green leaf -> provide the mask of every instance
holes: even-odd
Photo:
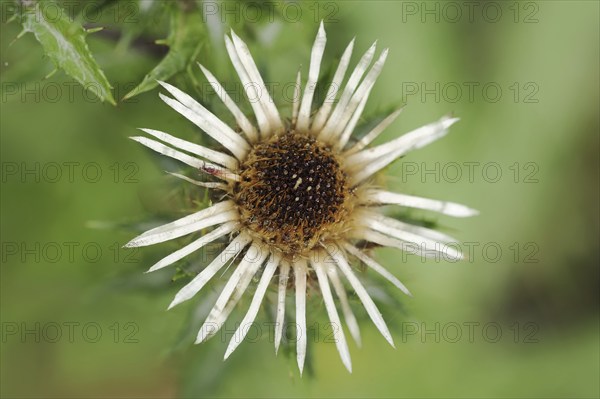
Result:
[[[90,33],[79,24],[69,19],[66,12],[57,13],[55,7],[47,7],[45,2],[35,2],[23,10],[22,21],[24,30],[22,34],[29,32],[33,33],[44,49],[45,54],[52,60],[57,67],[62,69],[86,88],[91,90],[103,101],[107,101],[112,104],[116,104],[111,92],[111,85],[92,55],[85,40],[86,35]]]
[[[191,65],[197,56],[202,46],[205,35],[205,28],[200,10],[196,8],[190,9],[183,9],[183,7],[175,7],[171,20],[171,32],[166,40],[157,43],[169,45],[169,51],[165,57],[153,70],[148,73],[140,84],[126,95],[123,100],[129,99],[139,94],[153,89],[158,85],[157,80],[167,80],[176,74],[181,72]]]

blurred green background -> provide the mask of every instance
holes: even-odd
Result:
[[[17,22],[8,23],[3,1],[0,68],[2,72],[1,131],[2,188],[1,193],[1,397],[454,397],[599,397],[599,162],[599,3],[594,1],[474,2],[329,1],[300,3],[301,19],[291,9],[281,11],[274,24],[243,22],[246,3],[228,3],[235,11],[211,31],[231,25],[246,39],[269,82],[292,82],[300,64],[306,74],[312,41],[321,17],[329,35],[324,64],[334,66],[348,40],[357,35],[354,60],[377,38],[380,48],[390,47],[388,61],[367,105],[367,117],[406,102],[406,109],[380,140],[390,139],[450,112],[462,118],[448,137],[399,161],[387,170],[386,178],[393,190],[463,203],[482,211],[479,217],[455,220],[425,214],[459,239],[470,259],[457,263],[404,257],[391,250],[379,250],[378,259],[411,288],[414,298],[398,296],[402,309],[391,302],[381,310],[392,326],[397,349],[390,348],[367,318],[362,321],[363,348],[350,343],[354,374],[347,374],[332,343],[310,343],[312,368],[300,379],[292,352],[275,354],[267,335],[242,345],[227,362],[221,361],[228,341],[216,338],[203,345],[192,346],[194,332],[214,297],[216,286],[172,311],[164,310],[183,281],[172,282],[173,269],[155,276],[141,273],[174,248],[174,243],[131,252],[119,248],[138,232],[124,226],[160,216],[173,218],[189,209],[194,194],[181,195],[182,186],[165,177],[163,170],[176,170],[181,166],[165,162],[126,138],[142,127],[161,129],[185,138],[199,140],[196,130],[159,100],[156,89],[114,106],[98,101],[62,72],[43,80],[53,67],[31,33],[11,44],[21,30]],[[120,100],[157,62],[156,54],[101,34],[89,35],[89,46],[115,88],[115,97]],[[234,77],[218,36],[202,48],[197,59],[213,68],[219,78],[231,83]],[[324,320],[320,298],[311,298],[309,320]],[[153,38],[164,37],[164,20],[158,20]],[[182,74],[171,81],[186,86],[191,78]],[[193,74],[202,83],[201,74],[194,67]]]

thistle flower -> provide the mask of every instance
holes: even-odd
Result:
[[[331,323],[341,327],[333,292],[337,297],[350,334],[360,344],[358,324],[349,303],[342,277],[349,283],[376,327],[393,347],[393,339],[380,312],[351,265],[351,261],[359,261],[410,296],[408,289],[392,274],[364,251],[360,243],[396,248],[426,256],[442,251],[450,259],[461,259],[461,253],[446,244],[454,240],[444,234],[424,227],[408,224],[381,214],[379,206],[388,205],[423,209],[457,217],[471,216],[477,212],[462,205],[390,192],[376,185],[372,179],[379,171],[410,151],[420,148],[443,136],[458,119],[446,117],[417,129],[387,143],[367,148],[397,117],[401,110],[395,111],[358,140],[352,140],[352,135],[388,53],[385,48],[373,64],[375,43],[364,53],[341,90],[354,46],[354,39],[345,49],[326,95],[326,99],[337,98],[337,102],[325,101],[314,113],[311,108],[326,42],[325,30],[321,23],[311,54],[308,77],[302,91],[301,74],[297,74],[291,119],[282,120],[246,44],[232,31],[225,39],[226,49],[249,99],[257,125],[243,114],[212,73],[200,65],[202,71],[239,126],[238,133],[186,93],[165,82],[159,82],[172,97],[160,94],[162,100],[209,135],[223,147],[220,152],[153,129],[140,129],[152,137],[131,138],[155,151],[215,177],[218,181],[197,181],[179,174],[174,175],[191,183],[220,193],[222,200],[203,210],[145,232],[128,243],[126,247],[142,247],[211,229],[192,242],[161,260],[148,270],[155,271],[173,264],[219,238],[226,237],[229,241],[224,251],[177,293],[169,308],[192,298],[223,268],[240,259],[198,334],[196,344],[205,341],[222,326],[257,274],[260,278],[248,310],[225,354],[226,359],[243,339],[255,318],[272,280],[276,280],[277,302],[275,333],[275,351],[281,342],[287,290],[295,290],[295,317],[299,332],[296,345],[298,366],[302,373],[306,352],[306,306],[307,286],[318,285]],[[343,329],[334,327],[334,339],[343,364],[351,372],[350,355]]]

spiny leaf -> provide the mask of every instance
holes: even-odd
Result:
[[[165,57],[153,70],[148,73],[140,84],[123,98],[124,101],[144,92],[154,89],[157,85],[157,80],[167,80],[176,74],[186,69],[194,60],[198,54],[203,43],[203,39],[205,36],[205,28],[200,10],[196,8],[186,10],[181,7],[175,7],[172,15],[171,24],[171,33],[167,39],[156,43],[165,44],[169,46],[169,51]]]
[[[111,85],[92,55],[85,40],[88,33],[80,24],[69,19],[66,12],[56,13],[55,8],[51,16],[47,15],[49,8],[42,3],[36,2],[23,9],[22,21],[24,32],[32,32],[44,49],[45,54],[54,62],[57,67],[61,68],[86,88],[91,90],[103,101],[107,101],[112,104],[116,104],[111,92]]]

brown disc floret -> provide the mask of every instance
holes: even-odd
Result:
[[[241,166],[240,171],[241,180],[234,188],[234,198],[239,207],[242,222],[254,233],[267,243],[292,256],[310,249],[331,235],[335,235],[341,221],[347,210],[345,205],[348,195],[347,179],[341,168],[336,156],[329,147],[311,137],[293,132],[287,132],[255,146]]]

